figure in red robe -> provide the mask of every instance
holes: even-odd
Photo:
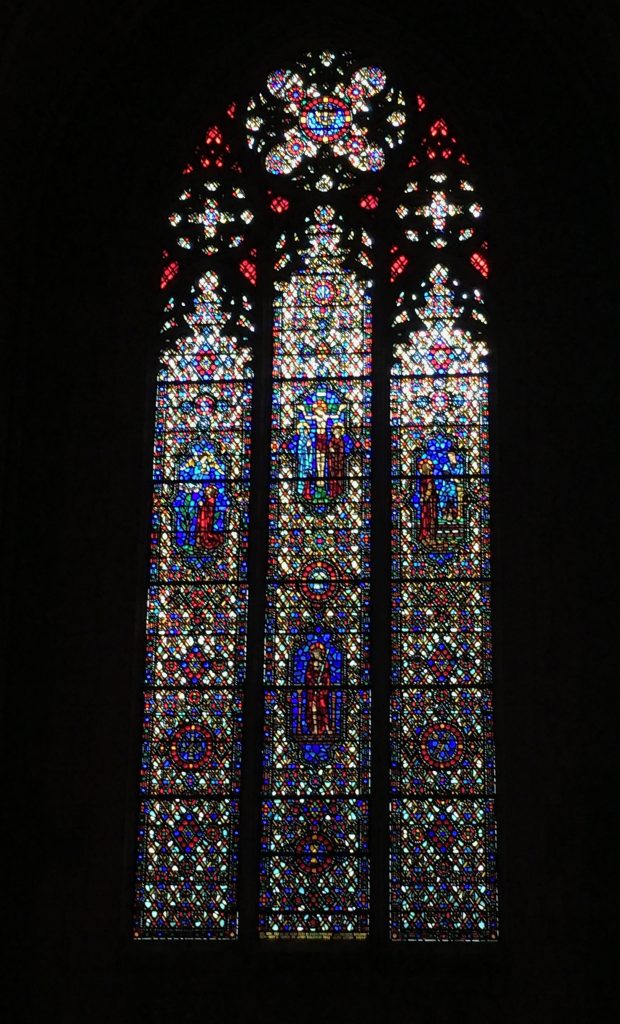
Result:
[[[210,485],[205,488],[205,495],[200,504],[197,520],[196,537],[196,546],[212,550],[223,542],[223,533],[214,531],[216,511],[216,506],[218,491],[216,486]]]
[[[345,472],[345,445],[342,426],[339,424],[335,424],[332,431],[332,435],[327,447],[327,489],[329,498],[336,498],[344,492]]]
[[[418,468],[420,475],[420,524],[418,537],[421,543],[431,546],[437,544],[438,505],[437,492],[433,472],[433,464],[431,460],[425,458],[418,461]]]
[[[310,645],[310,653],[305,674],[304,683],[306,694],[306,722],[309,732],[313,736],[320,736],[332,733],[329,709],[330,668],[325,645],[319,642]]]

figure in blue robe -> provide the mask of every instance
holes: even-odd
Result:
[[[311,436],[306,422],[302,420],[299,425],[299,432],[296,438],[296,450],[298,473],[297,491],[305,498],[312,498],[312,486],[315,476],[315,454]]]
[[[175,529],[177,545],[184,548],[192,548],[195,542],[197,501],[197,495],[189,491],[179,491],[172,504],[175,510]]]
[[[440,509],[443,516],[454,520],[458,518],[459,512],[458,477],[462,476],[463,472],[462,458],[453,451],[446,451],[441,469],[446,475],[441,483],[440,496]]]

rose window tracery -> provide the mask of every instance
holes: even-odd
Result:
[[[386,165],[386,150],[402,143],[406,118],[402,93],[388,86],[386,75],[380,68],[372,66],[352,69],[345,58],[337,63],[334,54],[323,53],[318,61],[301,61],[295,69],[277,70],[267,78],[267,90],[249,103],[246,124],[249,146],[256,149],[263,157],[265,169],[271,174],[286,175],[304,187],[326,192],[334,188],[345,188],[355,179],[355,172],[378,172]]]

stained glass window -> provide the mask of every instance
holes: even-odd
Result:
[[[382,916],[371,904],[371,830],[390,827],[389,930],[391,940],[480,940],[497,936],[491,675],[486,328],[482,288],[490,270],[482,214],[466,158],[444,120],[431,114],[424,96],[407,97],[381,68],[325,51],[272,72],[251,97],[233,102],[184,170],[162,267],[166,335],[157,384],[151,581],[147,619],[147,663],[135,934],[141,938],[236,939],[246,907],[240,904],[236,877],[240,854],[258,881],[258,936],[265,939],[366,939]],[[259,688],[262,702],[261,783],[255,806],[242,805],[241,813],[260,816],[260,850],[240,849],[241,774],[244,695]],[[371,737],[389,700],[390,803],[370,814],[373,771]],[[391,565],[380,563],[371,543],[372,514],[389,506],[392,518]],[[259,425],[252,388],[257,367],[268,367],[261,386],[270,397],[270,418]],[[261,614],[262,658],[248,659],[248,621]],[[390,662],[371,658],[371,637],[385,620]],[[372,487],[373,466],[391,460],[391,493]],[[371,581],[381,576],[391,588],[391,617]],[[266,567],[248,563],[264,537]],[[260,599],[248,600],[249,577],[259,578]],[[266,488],[265,514],[251,497]],[[371,406],[383,424],[371,426]]]

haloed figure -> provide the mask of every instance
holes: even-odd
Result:
[[[216,516],[216,509],[218,490],[215,485],[208,485],[205,489],[204,498],[201,500],[197,519],[196,540],[196,546],[212,550],[223,542],[223,533],[215,531],[214,527]]]
[[[180,492],[174,500],[174,506],[176,513],[176,542],[180,548],[189,548],[193,547],[195,539],[195,528],[196,524],[195,517],[195,495],[190,491],[185,492]]]
[[[297,486],[298,492],[305,498],[309,500],[312,496],[313,466],[313,450],[312,439],[306,422],[302,421],[299,425],[298,439],[297,443],[298,481]]]
[[[329,690],[331,682],[329,664],[326,647],[323,643],[317,642],[310,645],[310,652],[305,674],[304,684],[306,691],[306,724],[311,735],[318,736],[332,733],[329,710]]]
[[[345,445],[342,426],[336,423],[332,430],[332,435],[327,447],[327,487],[329,497],[337,497],[344,492],[345,466]]]
[[[327,436],[328,406],[324,400],[319,400],[315,402],[313,409],[313,414],[316,425],[316,447],[317,481],[319,487],[324,487],[326,472],[326,458],[328,445]]]
[[[459,513],[459,505],[457,483],[456,476],[462,472],[455,452],[449,451],[447,455],[449,474],[443,484],[443,490],[444,512],[445,516],[455,520]]]

